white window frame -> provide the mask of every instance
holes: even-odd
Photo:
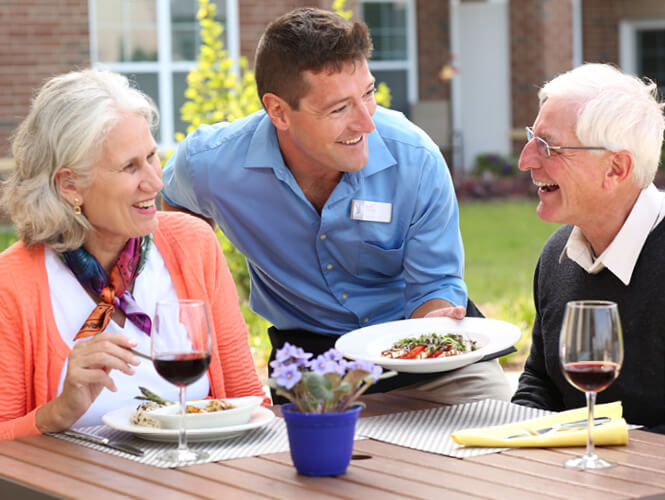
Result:
[[[369,66],[370,70],[406,70],[407,76],[407,99],[410,104],[418,103],[418,96],[417,47],[417,36],[416,9],[415,0],[360,0],[360,4],[377,3],[391,3],[404,4],[406,8],[407,51],[407,59],[402,61],[369,61]]]
[[[158,84],[160,116],[160,139],[159,147],[162,151],[175,148],[176,144],[174,137],[173,81],[172,77],[174,73],[187,72],[196,66],[197,61],[171,61],[171,27],[170,0],[155,0],[158,41],[158,60],[154,62],[137,62],[103,63],[99,61],[96,15],[96,0],[88,0],[89,14],[90,46],[91,67],[126,73],[146,73],[157,74]],[[238,0],[226,0],[225,4],[226,8],[226,48],[230,57],[237,63],[240,56],[240,49],[238,15]]]
[[[637,35],[638,31],[647,30],[665,30],[665,17],[658,19],[643,19],[621,20],[619,24],[619,64],[622,70],[628,73],[637,74]]]

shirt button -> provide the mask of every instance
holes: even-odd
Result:
[[[368,323],[369,319],[370,318],[366,317],[363,319],[363,323]]]
[[[341,297],[342,297],[343,300],[346,300],[348,297],[349,296],[345,293],[343,293]]]
[[[333,267],[333,265],[332,264],[328,264],[326,267],[327,270],[331,270]]]
[[[325,234],[321,234],[320,237],[321,240],[325,240],[327,237],[327,235]]]

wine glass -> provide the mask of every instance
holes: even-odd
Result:
[[[151,336],[151,352],[154,365],[159,375],[179,388],[180,412],[180,420],[178,448],[164,453],[159,458],[174,465],[181,464],[207,458],[209,453],[198,450],[192,450],[187,447],[185,421],[186,399],[186,386],[193,383],[206,373],[211,357],[211,339],[206,309],[202,300],[184,300],[158,301]]]
[[[567,302],[560,338],[560,359],[564,374],[569,382],[578,389],[585,392],[588,410],[587,440],[586,451],[583,456],[569,459],[564,462],[565,467],[584,469],[600,469],[614,466],[617,464],[603,459],[595,455],[593,438],[594,408],[597,392],[604,390],[618,377],[623,360],[623,350],[622,331],[617,304],[609,301],[588,300]]]

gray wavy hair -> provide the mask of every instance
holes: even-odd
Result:
[[[92,226],[83,214],[75,217],[72,207],[61,194],[55,182],[56,173],[65,166],[76,174],[75,182],[83,188],[91,184],[96,163],[107,136],[123,113],[135,113],[143,116],[151,129],[157,125],[158,111],[150,97],[132,87],[125,76],[107,71],[87,69],[53,77],[44,84],[33,101],[28,115],[15,131],[12,142],[12,152],[15,164],[13,172],[4,184],[2,203],[15,225],[18,237],[28,246],[43,243],[58,251],[75,249],[82,246]]]

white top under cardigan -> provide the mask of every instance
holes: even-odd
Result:
[[[80,284],[72,272],[53,250],[47,248],[45,252],[45,262],[48,278],[50,295],[55,322],[63,340],[71,349],[74,345],[73,339],[82,325],[94,308],[96,304]],[[140,404],[134,397],[140,395],[139,386],[144,386],[166,399],[179,401],[178,388],[160,377],[151,362],[139,357],[140,364],[134,368],[135,374],[130,376],[114,369],[110,374],[118,390],[113,393],[105,387],[87,411],[76,423],[73,427],[99,425],[103,415],[112,410]],[[152,243],[144,268],[135,281],[133,293],[136,301],[147,315],[153,318],[157,301],[177,299],[173,284],[161,255],[156,246]],[[127,319],[123,328],[112,320],[104,331],[122,334],[137,341],[138,345],[135,349],[150,356],[150,337]],[[209,379],[205,375],[187,388],[187,400],[206,398],[209,393]],[[65,361],[57,393],[61,393],[69,364]],[[85,342],[85,338],[76,342]]]

